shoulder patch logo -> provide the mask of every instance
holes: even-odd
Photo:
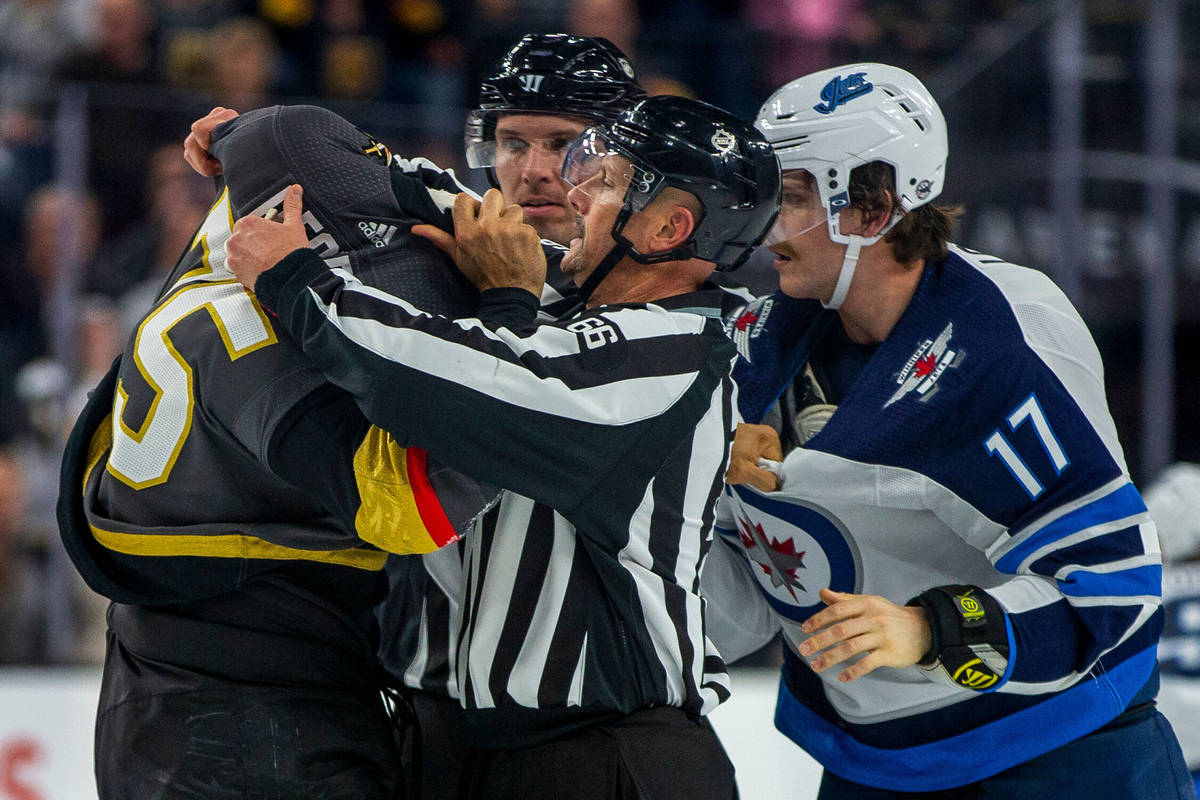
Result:
[[[827,83],[821,90],[821,98],[824,102],[813,106],[813,109],[822,114],[831,114],[841,105],[872,91],[875,86],[865,79],[865,72],[857,72],[844,77],[836,76]]]
[[[736,319],[734,323],[735,329],[739,331],[745,331],[754,323],[759,319],[759,315],[753,310],[745,310]]]
[[[746,360],[750,362],[750,341],[760,335],[766,323],[774,303],[773,299],[768,296],[762,300],[751,304],[743,309],[733,318],[726,321],[727,333],[734,342],[740,355]]]
[[[887,408],[915,390],[921,403],[928,401],[936,390],[936,383],[947,369],[958,367],[965,358],[965,351],[952,349],[950,345],[953,331],[952,321],[935,339],[922,341],[896,377],[896,382],[899,386],[882,408]]]

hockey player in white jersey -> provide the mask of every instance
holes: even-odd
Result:
[[[784,171],[783,210],[769,239],[781,290],[752,304],[729,326],[743,357],[735,377],[745,424],[738,430],[720,527],[725,547],[715,546],[704,577],[710,633],[727,658],[747,652],[781,629],[786,647],[775,725],[826,767],[819,798],[1195,798],[1174,733],[1153,704],[1158,682],[1155,649],[1162,628],[1160,551],[1153,523],[1129,475],[1105,400],[1101,359],[1087,328],[1064,294],[1045,275],[949,243],[956,210],[931,206],[942,189],[948,146],[942,113],[924,86],[906,71],[879,64],[856,64],[814,73],[783,86],[762,107],[757,124],[774,146]]]

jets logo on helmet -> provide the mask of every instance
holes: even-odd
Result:
[[[872,91],[874,87],[871,83],[865,80],[865,72],[858,72],[843,78],[839,75],[831,79],[821,90],[822,103],[812,106],[820,114],[831,114],[837,107]]]

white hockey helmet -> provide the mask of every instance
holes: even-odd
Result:
[[[778,89],[760,108],[756,125],[771,143],[784,172],[803,168],[814,177],[833,241],[851,246],[838,289],[827,306],[837,308],[848,290],[859,248],[877,242],[901,217],[899,208],[879,235],[868,238],[841,233],[838,213],[850,205],[848,190],[851,169],[873,161],[882,161],[894,167],[899,207],[907,212],[936,198],[942,191],[948,150],[945,117],[927,89],[916,77],[901,68],[875,63],[858,63],[822,70],[799,78]]]
[[[783,170],[805,169],[816,178],[821,201],[830,219],[830,231],[836,241],[847,242],[837,229],[837,213],[850,204],[847,189],[851,169],[878,159],[894,167],[899,204],[906,212],[936,198],[942,192],[948,148],[945,122],[939,107],[923,84],[907,71],[883,64],[859,63],[824,70],[793,80],[776,91],[760,108],[756,125],[771,143]]]

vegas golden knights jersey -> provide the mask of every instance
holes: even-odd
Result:
[[[78,421],[65,454],[59,512],[62,537],[77,567],[92,588],[117,602],[109,621],[119,639],[125,604],[208,625],[325,642],[365,655],[372,652],[370,606],[382,593],[381,569],[388,553],[424,553],[449,543],[491,498],[486,490],[448,470],[429,469],[422,450],[401,448],[383,431],[367,423],[348,394],[330,385],[225,267],[225,246],[235,219],[279,207],[288,185],[302,183],[309,242],[330,266],[344,268],[375,285],[409,298],[429,311],[455,316],[473,313],[475,292],[436,248],[408,232],[414,222],[447,223],[419,180],[390,169],[387,149],[336,115],[312,106],[268,108],[242,115],[215,131],[212,152],[223,164],[225,178],[207,217]],[[238,676],[236,653],[216,669]],[[401,185],[402,208],[392,183]]]

